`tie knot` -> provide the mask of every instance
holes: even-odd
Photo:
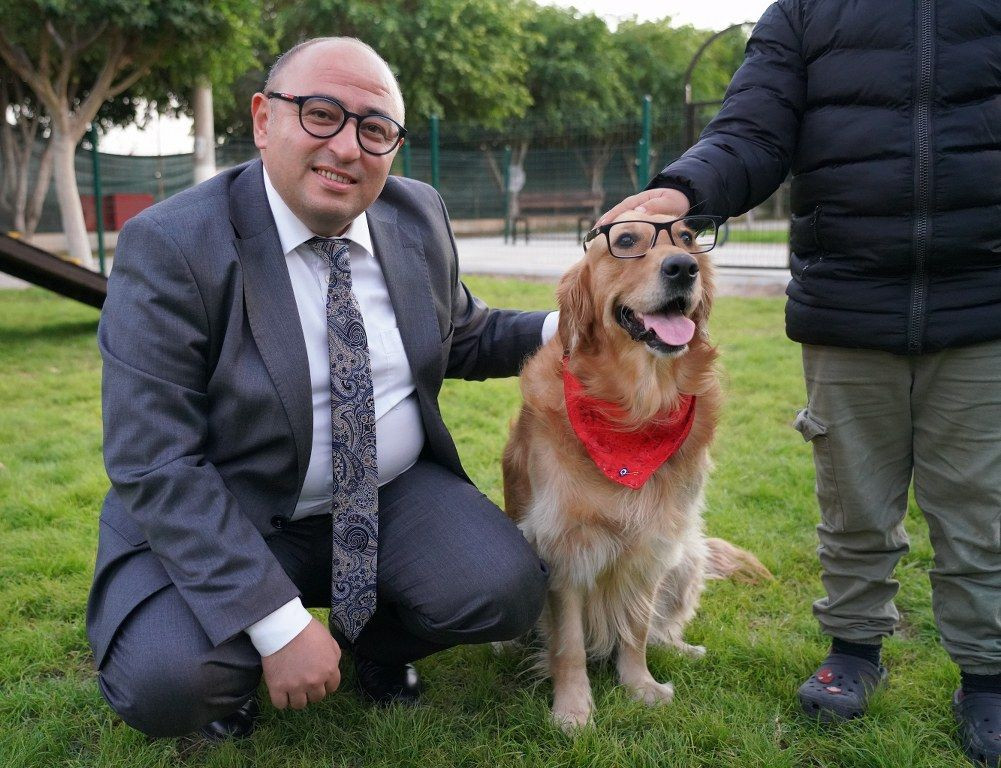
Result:
[[[348,253],[349,240],[342,238],[330,238],[314,237],[309,240],[308,243],[315,253],[329,266],[335,266],[338,261]]]

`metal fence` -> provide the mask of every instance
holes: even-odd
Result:
[[[635,118],[597,131],[571,127],[560,131],[526,120],[490,132],[479,126],[441,121],[439,125],[412,125],[405,145],[396,157],[392,172],[434,184],[443,196],[458,235],[503,238],[508,244],[530,240],[556,243],[576,240],[597,214],[643,187],[656,170],[681,154],[685,147],[683,114],[679,111],[656,114],[644,125],[641,105],[637,105]],[[716,261],[723,266],[787,267],[788,190],[784,184],[777,194],[749,214],[728,223],[725,242],[716,252]],[[193,155],[125,156],[99,153],[102,194],[146,194],[157,202],[193,184]],[[251,140],[231,140],[216,147],[217,167],[225,168],[257,156]],[[77,180],[82,196],[93,191],[93,157],[86,143],[76,153]],[[60,231],[60,217],[53,187],[49,193],[38,231]],[[0,209],[0,230],[10,229],[12,216]],[[706,110],[703,120],[710,118],[713,110]],[[584,118],[571,124],[588,125]]]

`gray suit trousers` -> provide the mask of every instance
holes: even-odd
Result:
[[[439,466],[423,460],[379,491],[378,608],[356,643],[353,652],[388,664],[404,664],[455,645],[511,639],[530,629],[541,610],[546,590],[547,569],[503,512],[472,485]],[[253,694],[261,679],[261,660],[245,633],[214,647],[175,587],[166,586],[139,605],[118,628],[98,674],[99,688],[111,706],[130,725],[152,736],[179,736],[232,712]],[[329,606],[331,537],[329,515],[297,520],[267,538],[269,547],[300,591],[307,607]]]

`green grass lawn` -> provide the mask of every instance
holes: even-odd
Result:
[[[730,225],[726,238],[726,243],[749,243],[772,244],[783,244],[788,243],[789,235],[787,228],[777,229],[761,229],[749,228],[745,228],[735,225]]]
[[[687,638],[708,648],[707,657],[696,662],[664,650],[650,650],[653,674],[676,683],[675,703],[653,710],[628,700],[607,664],[592,670],[598,716],[594,727],[570,738],[547,722],[550,688],[524,674],[524,660],[517,652],[495,656],[486,646],[451,650],[419,664],[428,689],[425,705],[415,710],[373,711],[360,704],[347,671],[343,691],[301,712],[278,712],[266,705],[257,733],[245,743],[210,746],[184,740],[151,741],[126,726],[106,707],[96,688],[84,628],[84,613],[94,554],[99,506],[107,484],[101,459],[100,360],[94,343],[98,312],[39,291],[0,291],[0,766],[72,766],[446,766],[735,766],[898,767],[963,765],[947,703],[959,677],[936,641],[926,574],[932,559],[925,526],[913,508],[908,518],[913,547],[900,565],[902,629],[885,644],[892,685],[875,698],[869,718],[834,728],[822,728],[799,717],[793,692],[824,655],[825,644],[810,613],[810,602],[820,594],[814,530],[813,470],[809,449],[789,425],[804,398],[797,347],[783,338],[781,300],[721,298],[714,319],[714,335],[721,347],[729,397],[715,449],[716,467],[708,495],[707,530],[755,551],[777,577],[774,582],[757,586],[711,582]],[[501,502],[499,461],[509,423],[519,404],[514,379],[481,383],[447,382],[442,405],[471,475],[494,500]],[[552,284],[471,278],[472,288],[494,306],[552,307]]]

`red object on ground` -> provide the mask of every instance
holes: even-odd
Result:
[[[153,205],[154,199],[151,194],[130,194],[121,193],[104,195],[103,217],[106,230],[119,231],[127,220],[133,217],[145,209]]]
[[[126,221],[154,203],[154,197],[150,194],[136,193],[114,193],[102,196],[102,218],[105,231],[119,231]],[[94,196],[89,194],[81,194],[81,200],[86,230],[93,233],[97,229],[96,214],[94,203]]]

